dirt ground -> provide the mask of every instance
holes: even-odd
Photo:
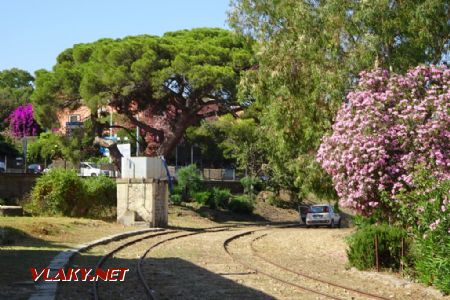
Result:
[[[223,212],[213,211],[203,207],[190,206],[186,207],[174,206],[169,209],[169,228],[164,231],[165,235],[155,236],[125,248],[112,256],[103,267],[124,267],[130,269],[124,282],[99,283],[100,299],[145,299],[145,293],[137,275],[137,264],[141,255],[150,247],[162,242],[148,253],[142,264],[142,271],[149,286],[154,290],[158,299],[368,299],[372,298],[342,288],[330,286],[314,279],[324,279],[336,284],[370,293],[388,299],[448,299],[432,288],[408,281],[393,273],[361,272],[347,267],[345,238],[354,230],[349,228],[335,229],[267,226],[267,222],[278,223],[295,222],[299,219],[296,211],[275,208],[265,203],[258,203],[254,215],[249,217]],[[23,265],[44,264],[50,256],[66,246],[95,239],[129,229],[116,224],[109,226],[106,222],[86,220],[40,220],[40,225],[34,221],[23,219],[18,226],[22,232],[31,232],[40,243],[33,245],[33,239],[18,239],[19,243],[7,246],[9,252],[0,251],[5,269],[8,264],[5,259],[15,253],[29,257]],[[134,240],[137,236],[93,248],[72,260],[69,267],[94,267],[103,255],[127,241]],[[92,283],[72,282],[59,284],[57,299],[84,299],[92,297]],[[5,293],[0,293],[0,298],[23,299],[30,293],[29,279],[8,283],[2,283]],[[229,238],[249,231],[256,231],[230,242],[227,248],[231,256],[225,251],[224,242]],[[290,271],[300,272],[313,279],[297,275]],[[192,230],[216,227],[203,232]],[[268,260],[289,270],[269,264]],[[178,239],[166,241],[177,236],[184,236]]]
[[[272,265],[254,255],[250,248],[252,244],[259,255],[290,270],[297,271],[310,276],[388,299],[449,299],[434,289],[412,282],[390,273],[363,272],[347,268],[345,237],[352,233],[352,228],[332,229],[279,228],[246,225],[221,231],[208,232],[187,236],[164,243],[153,249],[144,260],[143,271],[147,284],[156,291],[157,298],[164,299],[374,299],[342,288],[335,287],[297,275]],[[130,271],[124,283],[100,283],[100,298],[117,299],[143,299],[144,291],[136,274],[138,259],[149,247],[171,237],[185,235],[186,230],[150,239],[119,252],[108,261],[105,267],[128,267]],[[57,299],[74,299],[88,297],[92,284],[67,283],[60,286]],[[73,261],[74,265],[93,265],[108,250],[117,245],[96,248]],[[224,248],[224,241],[237,234],[253,230],[257,232],[232,241],[228,246],[232,256],[228,255]],[[319,294],[287,284],[277,278],[320,293]],[[267,274],[275,276],[277,279],[270,278]]]

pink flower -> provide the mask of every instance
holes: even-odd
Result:
[[[361,72],[358,88],[347,95],[348,104],[344,105],[337,114],[332,134],[323,138],[316,158],[328,174],[332,176],[334,187],[343,201],[343,206],[350,207],[369,216],[375,209],[374,203],[378,203],[382,192],[391,192],[393,200],[404,188],[414,186],[413,175],[415,165],[422,164],[439,180],[449,179],[450,153],[446,145],[450,144],[450,132],[448,128],[450,113],[448,106],[450,95],[450,70],[445,66],[421,66],[409,70],[405,75],[390,74],[388,71],[379,69],[369,72]],[[433,76],[433,84],[425,83]],[[422,89],[426,93],[419,93]]]

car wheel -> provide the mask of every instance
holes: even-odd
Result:
[[[98,176],[94,173],[92,173],[91,176]]]

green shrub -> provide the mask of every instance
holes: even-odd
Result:
[[[196,192],[193,196],[194,200],[198,203],[203,205],[208,204],[210,203],[209,199],[211,195],[210,192],[206,191],[204,192]],[[212,207],[210,208],[214,208],[216,207]]]
[[[213,188],[211,191],[211,196],[209,200],[212,203],[208,206],[214,206],[214,208],[218,207],[226,209],[228,206],[230,199],[232,196],[230,190],[228,189]]]
[[[96,216],[103,215],[103,210],[116,206],[116,184],[114,180],[103,176],[86,178],[81,178],[72,170],[54,169],[39,178],[31,193],[30,202],[25,205],[25,208],[33,214],[74,216]]]
[[[183,191],[182,187],[178,186],[179,185],[174,185],[172,190],[170,194],[170,199],[174,205],[180,205],[183,199],[182,195]]]
[[[254,208],[253,203],[248,195],[239,195],[241,196],[236,196],[232,198],[228,205],[228,207],[231,211],[239,213],[250,214],[252,213]]]
[[[411,256],[414,264],[414,269],[416,277],[422,282],[429,285],[433,285],[445,294],[450,294],[450,235],[442,239],[434,235],[430,235],[416,241],[411,252]]]
[[[368,225],[360,227],[354,234],[349,237],[348,242],[349,247],[347,253],[350,265],[355,267],[360,270],[369,269],[375,267],[375,257],[374,244],[375,236],[378,236],[378,249],[380,266],[386,268],[398,269],[400,265],[401,238],[406,236],[405,232],[398,228],[385,224],[379,225]]]
[[[254,176],[245,176],[247,177],[243,177],[240,181],[244,189],[244,194],[253,195],[258,191],[261,180],[258,178]]]
[[[180,205],[182,201],[182,197],[181,194],[172,194],[171,193],[170,198],[173,204],[178,205]]]
[[[59,215],[73,216],[83,215],[86,211],[82,210],[88,202],[85,194],[85,190],[81,178],[77,175],[75,171],[68,171],[60,169],[54,169],[37,179],[36,183],[31,193],[31,201],[26,208],[34,214]]]
[[[91,205],[99,207],[111,207],[116,205],[117,201],[117,192],[115,180],[108,177],[102,176],[97,176],[95,177],[91,177],[83,178],[83,183],[85,190],[87,199]]]
[[[432,175],[429,170],[419,167],[417,172],[414,177],[414,189],[404,190],[396,197],[396,201],[391,201],[390,203],[395,213],[399,225],[409,229],[415,240],[412,250],[410,254],[412,267],[411,272],[416,276],[418,280],[426,284],[431,284],[446,294],[450,294],[450,197],[449,193],[450,189],[450,180],[439,180]]]
[[[178,170],[176,175],[177,179],[177,188],[181,191],[180,195],[182,195],[182,201],[188,201],[190,196],[192,198],[195,193],[201,190],[202,186],[202,179],[199,171],[195,165],[189,165]]]

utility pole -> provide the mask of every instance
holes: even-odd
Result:
[[[175,154],[175,161],[176,159],[175,164],[175,173],[178,167],[178,145],[176,145]]]
[[[140,156],[139,155],[139,126],[136,126],[136,157]],[[136,118],[139,122],[139,115],[136,115]]]
[[[110,140],[112,140],[112,129],[113,123],[112,110],[110,106],[109,110],[110,108],[110,125],[109,132]],[[111,153],[109,153],[109,163],[112,163],[112,160]],[[109,149],[108,150],[109,152]]]

